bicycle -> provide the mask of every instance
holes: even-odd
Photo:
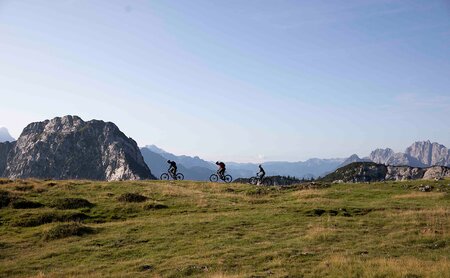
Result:
[[[263,185],[268,186],[273,185],[273,183],[272,179],[268,177],[264,177],[262,180],[261,180],[258,176],[252,177],[249,179],[249,183],[253,185],[257,185],[259,181],[259,185]]]
[[[218,182],[220,178],[223,182],[230,183],[232,180],[232,176],[227,174],[221,177],[216,173],[210,176],[210,181],[213,182]]]
[[[181,173],[177,173],[175,177],[174,176],[172,173],[166,172],[168,173],[165,173],[161,174],[160,179],[161,180],[169,180],[171,178],[174,180],[184,180],[184,175]]]

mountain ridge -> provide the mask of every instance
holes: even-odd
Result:
[[[305,161],[292,162],[282,161],[268,161],[261,163],[250,163],[226,162],[228,171],[236,178],[247,178],[255,175],[258,169],[258,165],[262,164],[268,175],[274,175],[294,176],[299,178],[308,177],[317,177],[326,175],[340,168],[355,162],[368,162],[372,161],[376,163],[395,166],[428,167],[437,165],[440,166],[450,166],[450,151],[443,145],[436,143],[432,143],[429,141],[418,141],[407,147],[404,153],[400,152],[395,152],[389,148],[378,148],[373,151],[366,157],[360,158],[358,155],[354,154],[345,159],[343,158],[334,158],[326,159],[312,158]],[[150,149],[157,152],[166,158],[177,162],[186,167],[187,171],[193,166],[191,161],[201,161],[203,167],[212,171],[215,170],[215,164],[202,159],[197,156],[193,157],[184,155],[178,156],[162,149],[154,145],[147,145]]]

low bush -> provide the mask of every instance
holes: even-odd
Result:
[[[149,204],[145,204],[144,207],[145,210],[152,210],[167,209],[168,207],[167,205],[156,203],[147,203]]]
[[[33,189],[35,187],[32,185],[17,185],[16,187],[15,185],[15,190],[20,191],[29,191]]]
[[[50,207],[51,207],[59,209],[71,209],[86,208],[90,208],[94,206],[94,205],[87,200],[86,199],[78,198],[60,198],[62,199],[57,199],[53,201],[50,205]]]
[[[7,207],[9,205],[12,200],[12,198],[9,192],[8,191],[0,190],[0,208]]]
[[[5,179],[0,179],[0,185],[5,184],[13,183],[13,180]]]
[[[59,224],[49,230],[45,232],[44,232],[43,236],[44,240],[52,240],[64,238],[74,236],[81,236],[94,233],[94,229],[90,228],[92,227],[85,226],[79,223],[67,223]]]
[[[147,200],[148,198],[142,195],[135,193],[125,193],[120,196],[119,196],[118,200],[122,202],[143,202]]]
[[[33,214],[23,215],[18,219],[12,223],[13,226],[22,227],[34,227],[49,223],[56,222],[82,221],[89,218],[89,216],[83,213],[66,213],[62,214],[57,212],[45,212],[47,213],[37,214],[38,215]]]
[[[26,209],[39,208],[44,206],[40,203],[31,201],[24,199],[17,199],[13,201],[12,200],[11,207],[15,209]]]

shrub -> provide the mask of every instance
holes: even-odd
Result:
[[[22,227],[33,227],[38,226],[49,223],[56,222],[80,221],[82,221],[89,218],[89,216],[83,213],[67,213],[63,214],[56,212],[46,212],[46,213],[35,215],[29,215],[31,214],[20,216],[19,219],[13,222],[13,226]]]
[[[0,185],[5,184],[12,183],[13,181],[14,180],[4,179],[0,179]]]
[[[64,224],[59,224],[44,233],[43,238],[46,240],[51,240],[69,237],[72,236],[81,236],[94,233],[94,229],[90,227],[85,226],[79,223],[62,223]]]
[[[142,195],[135,193],[123,193],[118,199],[119,201],[124,202],[143,202],[147,200],[148,198]]]
[[[40,203],[31,201],[24,199],[15,199],[11,204],[14,209],[25,209],[38,208],[44,206]]]
[[[12,200],[12,198],[8,191],[6,191],[0,190],[0,208],[7,207],[9,205]]]
[[[93,204],[88,201],[88,200],[80,198],[64,198],[60,199],[57,199],[53,201],[50,205],[50,207],[53,207],[59,209],[68,209],[89,208],[93,206]]]
[[[33,189],[35,187],[32,185],[17,185],[16,187],[15,185],[15,190],[22,191],[29,191]]]
[[[163,204],[153,203],[147,203],[149,204],[145,204],[144,207],[145,210],[155,210],[164,209],[168,208],[168,206]]]

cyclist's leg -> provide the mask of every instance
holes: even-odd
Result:
[[[177,180],[177,175],[176,177],[177,171],[176,167],[175,169],[174,167],[172,171],[173,173],[173,179],[176,180]]]
[[[219,174],[220,178],[223,180],[225,177],[224,178],[225,168],[222,169],[220,169]]]

